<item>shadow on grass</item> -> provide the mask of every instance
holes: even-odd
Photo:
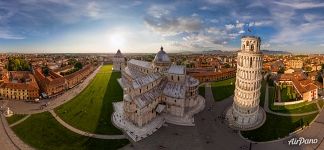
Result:
[[[113,102],[122,101],[123,97],[123,91],[118,82],[117,79],[121,77],[121,73],[119,72],[112,72],[108,83],[106,89],[105,95],[104,95],[101,108],[100,115],[95,132],[95,133],[102,134],[108,133],[113,134],[122,134],[122,132],[114,126],[112,122],[111,121],[111,116],[114,111],[113,108]]]
[[[213,96],[215,101],[221,101],[230,96],[234,94],[235,85],[234,84],[232,85],[218,86],[210,87],[212,88]]]
[[[280,116],[268,113],[267,112],[266,122],[259,128],[254,130],[248,131],[243,131],[241,132],[243,136],[244,137],[254,141],[259,142],[270,141],[280,139],[288,136],[293,132],[299,129],[304,129],[304,127],[309,125],[309,124],[317,115],[318,114],[314,114],[296,117],[288,116]],[[273,88],[269,88],[269,107],[271,107],[271,105],[274,101],[275,93],[275,89]],[[288,110],[282,107],[283,111],[290,111]]]
[[[243,136],[249,139],[254,141],[261,142],[275,140],[289,136],[289,134],[301,128],[303,129],[303,126],[308,126],[311,121],[315,118],[317,114],[308,115],[306,116],[296,117],[292,117],[280,116],[267,113],[267,115],[266,122],[259,128],[254,130],[248,131],[243,131],[241,132]]]

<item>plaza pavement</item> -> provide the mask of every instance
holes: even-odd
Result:
[[[1,113],[0,115],[0,135],[0,149],[3,150],[21,150],[19,149],[26,150],[32,150],[33,148],[26,144],[21,140],[15,134],[11,129],[8,124],[5,118]]]
[[[168,124],[162,127],[155,133],[149,137],[137,142],[132,142],[132,144],[125,146],[122,150],[137,150],[148,149],[153,150],[158,149],[177,150],[181,149],[190,150],[213,150],[217,149],[224,150],[277,150],[313,150],[315,149],[320,150],[324,149],[324,144],[322,144],[324,137],[324,114],[321,114],[312,125],[301,132],[290,138],[278,140],[274,142],[256,143],[258,144],[252,143],[250,148],[250,142],[245,140],[238,135],[237,132],[227,127],[219,117],[223,115],[225,109],[233,103],[233,96],[229,97],[222,101],[218,102],[214,101],[210,85],[207,82],[205,91],[206,103],[206,108],[201,112],[195,116],[195,122],[196,126],[192,127],[187,127]],[[295,146],[289,146],[287,141],[294,137],[315,138],[319,140],[319,144]]]

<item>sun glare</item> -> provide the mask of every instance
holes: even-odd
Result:
[[[109,43],[112,48],[117,48],[115,49],[122,48],[125,46],[125,41],[126,43],[124,36],[120,34],[113,34],[109,36]]]

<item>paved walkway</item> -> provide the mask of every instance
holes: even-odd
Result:
[[[75,128],[63,121],[53,110],[49,110],[49,111],[58,122],[66,128],[73,132],[74,132],[81,135],[94,138],[103,139],[125,139],[127,138],[123,135],[108,135],[96,134],[83,131]]]
[[[31,150],[34,148],[32,148],[28,145],[23,142],[23,141],[19,139],[11,129],[8,124],[5,118],[1,113],[0,115],[1,119],[0,120],[1,124],[0,122],[0,149],[3,150],[21,150],[19,149],[27,150]]]
[[[8,126],[11,127],[12,127],[18,124],[19,124],[27,119],[32,115],[30,114],[28,115],[14,123]]]
[[[293,116],[297,117],[298,116],[302,116],[314,114],[318,113],[320,109],[318,105],[319,110],[309,112],[303,113],[297,113],[291,114],[283,113],[275,112],[269,109],[269,89],[268,91],[269,87],[267,83],[266,86],[265,100],[264,105],[264,110],[269,113],[281,116]]]

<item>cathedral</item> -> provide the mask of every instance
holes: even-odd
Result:
[[[115,111],[112,118],[115,125],[123,130],[135,141],[138,141],[153,133],[165,123],[165,122],[179,125],[194,126],[194,114],[202,111],[205,105],[205,99],[198,94],[199,81],[196,79],[186,74],[186,66],[176,65],[172,63],[167,53],[161,48],[152,62],[132,59],[125,64],[119,58],[124,59],[119,50],[114,58],[114,70],[121,70],[121,77],[118,81],[123,90],[123,101],[121,102],[114,103],[114,107]]]

